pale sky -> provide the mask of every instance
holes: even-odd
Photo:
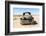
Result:
[[[25,12],[30,12],[32,14],[39,14],[39,8],[13,8],[13,15],[21,15]]]

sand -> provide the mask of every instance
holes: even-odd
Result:
[[[13,27],[16,28],[31,28],[33,26],[29,25],[21,25],[20,22],[20,18],[23,16],[14,16],[13,19],[14,17],[13,22]],[[35,22],[36,20],[39,25],[39,16],[37,15],[33,15]]]

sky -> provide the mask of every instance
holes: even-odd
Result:
[[[39,8],[13,8],[13,15],[21,15],[25,12],[30,12],[32,14],[38,14],[39,12]]]

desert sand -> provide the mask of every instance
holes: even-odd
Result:
[[[13,16],[13,25],[14,29],[17,28],[31,28],[33,26],[31,25],[21,25],[20,22],[20,18],[23,16],[19,16],[17,15],[18,16]],[[36,24],[37,26],[40,22],[39,21],[39,15],[33,15],[35,22],[36,20],[38,24]]]

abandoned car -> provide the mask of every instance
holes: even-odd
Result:
[[[24,11],[23,16],[24,17],[20,18],[20,24],[25,25],[33,24],[37,24],[36,20],[35,22],[34,19],[31,14],[30,12],[25,12]],[[27,14],[29,15],[26,15]]]

